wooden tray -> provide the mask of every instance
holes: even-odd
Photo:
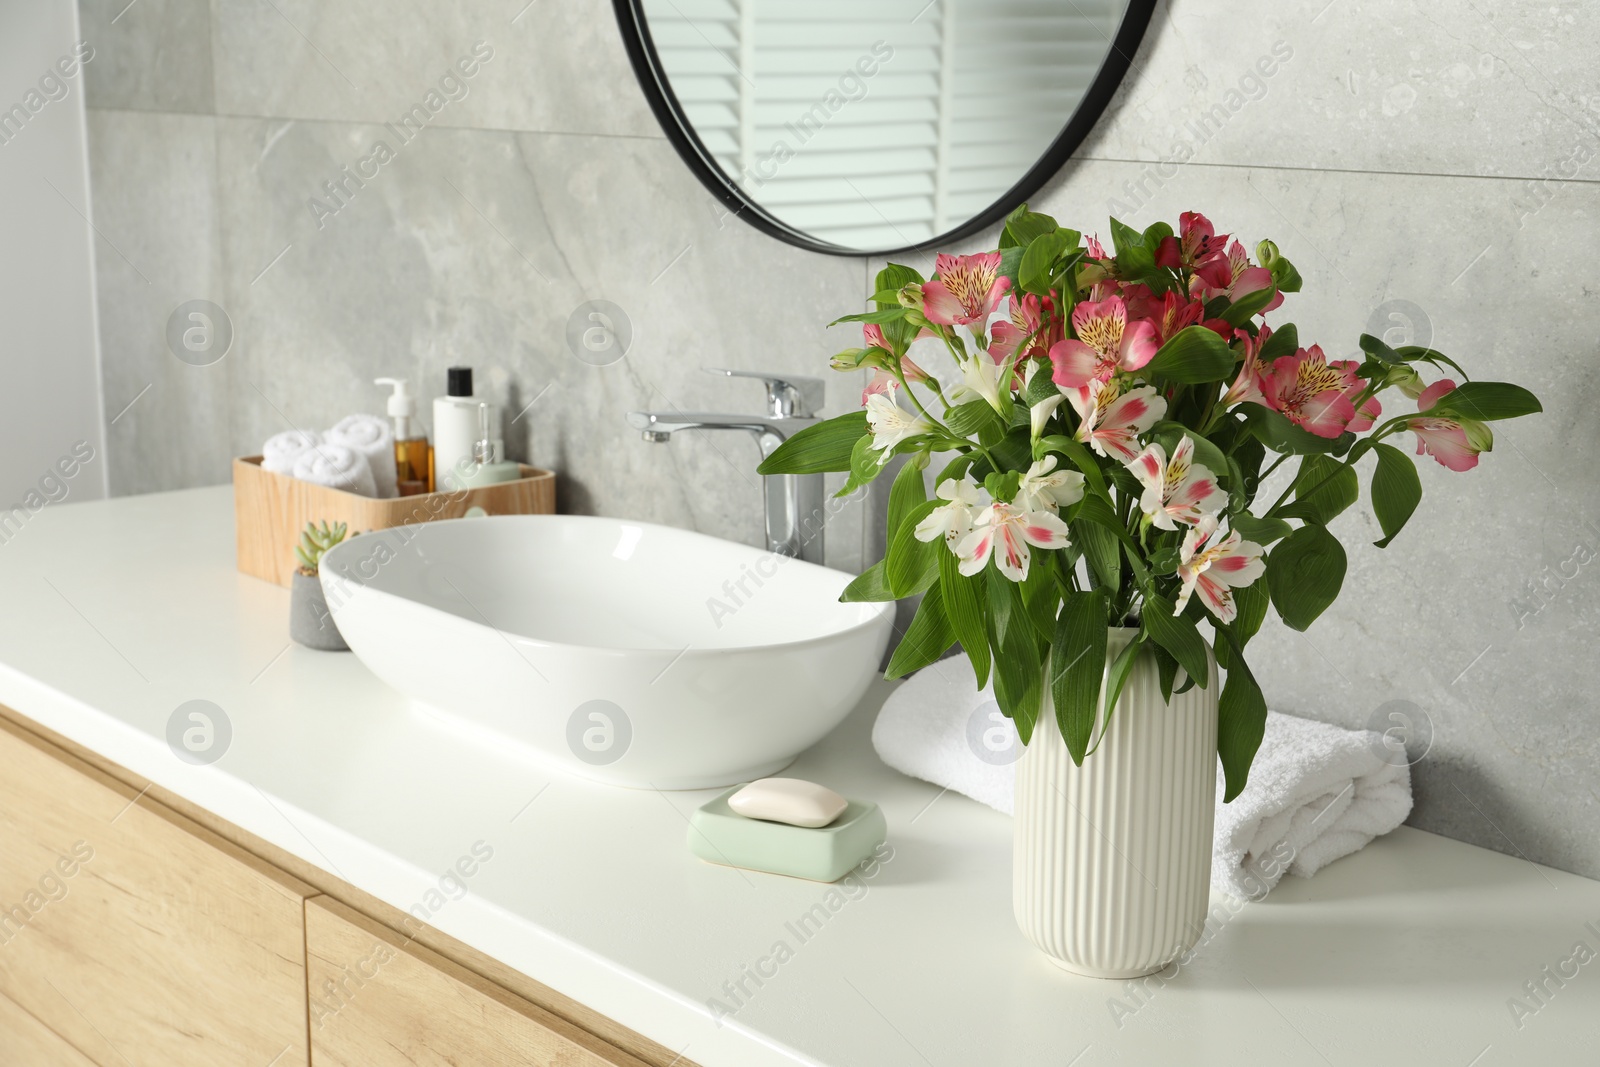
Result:
[[[238,570],[288,588],[297,564],[293,551],[307,522],[345,523],[352,534],[465,515],[469,508],[478,507],[490,514],[551,514],[555,512],[555,474],[523,464],[522,479],[479,488],[388,499],[369,498],[262,470],[260,455],[234,459],[233,467]]]

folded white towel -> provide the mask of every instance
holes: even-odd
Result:
[[[398,497],[397,474],[393,432],[387,420],[371,414],[353,414],[341,420],[323,435],[327,441],[347,446],[360,452],[366,457],[374,478],[377,496],[387,498]]]
[[[1223,785],[1219,771],[1212,877],[1213,888],[1240,898],[1260,899],[1288,872],[1305,877],[1400,826],[1413,806],[1408,765],[1387,763],[1380,734],[1351,730],[1270,711],[1265,734],[1244,792],[1230,804],[1221,803]],[[1000,715],[989,687],[979,691],[973,669],[964,655],[937,662],[906,681],[884,702],[871,736],[880,758],[893,769],[963,794],[1009,815],[1014,811],[1014,762],[1022,753],[1011,722]]]
[[[291,474],[298,479],[370,497],[375,496],[376,488],[370,464],[362,453],[347,446],[330,443],[324,443],[299,454]]]
[[[274,435],[265,442],[262,448],[263,457],[261,465],[264,470],[285,475],[292,475],[295,462],[301,454],[322,443],[322,436],[315,431],[299,430],[289,430]]]

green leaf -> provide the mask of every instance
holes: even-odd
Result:
[[[938,542],[922,542],[915,537],[915,528],[940,502],[926,500],[913,506],[903,518],[900,526],[888,542],[884,573],[886,583],[898,598],[910,596],[927,589],[938,575],[935,547],[941,552],[948,551],[941,538]]]
[[[1275,511],[1268,517],[1293,518],[1324,525],[1356,502],[1359,496],[1359,481],[1352,466],[1324,455],[1307,455],[1302,458],[1294,484],[1295,502]]]
[[[1464,381],[1470,380],[1470,376],[1461,365],[1443,353],[1424,346],[1403,346],[1395,351],[1401,358],[1408,362],[1422,361],[1437,366],[1447,366],[1459,373]]]
[[[1370,356],[1382,363],[1389,365],[1398,365],[1404,363],[1403,358],[1392,348],[1378,337],[1363,333],[1359,339],[1360,348]]]
[[[834,496],[838,498],[846,497],[862,486],[869,484],[877,478],[885,468],[887,457],[880,451],[873,448],[873,436],[869,434],[858,439],[852,449],[850,465],[850,475],[846,482]]]
[[[1297,530],[1277,546],[1267,558],[1266,577],[1272,603],[1285,623],[1293,629],[1304,632],[1336,598],[1341,588],[1347,565],[1346,553],[1336,538],[1321,525],[1306,525]]]
[[[1230,645],[1230,666],[1218,705],[1218,752],[1223,767],[1225,784],[1224,803],[1230,802],[1240,794],[1247,784],[1249,770],[1264,735],[1267,716],[1267,706],[1259,686],[1244,660],[1241,646],[1225,626],[1223,632]]]
[[[1542,404],[1530,391],[1510,383],[1475,381],[1468,381],[1441,397],[1425,414],[1434,416],[1458,414],[1480,421],[1496,421],[1542,412]]]
[[[1280,453],[1305,455],[1312,454],[1341,454],[1349,449],[1355,440],[1354,434],[1347,432],[1336,438],[1322,438],[1296,426],[1280,413],[1258,404],[1246,403],[1238,407],[1252,433],[1268,448]]]
[[[1262,347],[1258,357],[1262,363],[1268,363],[1277,358],[1293,354],[1299,346],[1297,327],[1292,323],[1287,323],[1275,329]]]
[[[1105,588],[1114,589],[1120,585],[1120,561],[1117,538],[1111,530],[1096,522],[1083,522],[1074,529],[1074,540],[1081,547],[1096,580]]]
[[[876,291],[888,290],[897,291],[912,283],[919,283],[924,280],[921,274],[913,268],[905,265],[889,262],[876,276],[874,287]]]
[[[1057,230],[1059,225],[1054,218],[1046,214],[1030,212],[1024,204],[1015,209],[1007,218],[999,244],[1001,249],[1028,245],[1040,235]]]
[[[1381,548],[1385,548],[1405,525],[1419,504],[1422,496],[1422,486],[1412,458],[1398,448],[1378,442],[1374,447],[1377,458],[1377,464],[1371,480],[1370,491],[1373,509],[1385,536],[1374,544]]]
[[[982,587],[986,578],[982,575],[968,576],[959,574],[959,558],[941,544],[938,551],[939,582],[945,609],[955,635],[971,662],[980,688],[987,684],[990,668],[990,649],[983,608]]]
[[[1104,688],[1103,714],[1100,737],[1103,741],[1128,676],[1147,640],[1147,634],[1141,628],[1122,649],[1107,670]]]
[[[999,426],[1001,422],[1000,417],[989,403],[981,398],[947,409],[944,420],[946,426],[954,433],[962,437],[969,437],[988,427]]]
[[[1074,763],[1080,766],[1088,748],[1098,716],[1100,692],[1105,667],[1109,601],[1104,591],[1067,593],[1056,621],[1050,661],[1052,694],[1058,726]]]
[[[1192,620],[1185,616],[1176,615],[1173,603],[1157,594],[1147,594],[1142,616],[1144,627],[1153,641],[1169,652],[1190,677],[1204,689],[1209,683],[1209,663],[1205,643]]]
[[[900,321],[906,317],[908,308],[897,306],[842,316],[830,323],[831,326],[849,322],[855,322],[885,324]]]
[[[1055,271],[1054,267],[1058,259],[1076,245],[1076,240],[1070,240],[1067,233],[1058,229],[1039,234],[1028,243],[1019,265],[1017,283],[1025,291],[1042,295],[1048,294]]]
[[[1011,625],[1003,641],[996,635],[993,676],[995,699],[1002,712],[1012,719],[1024,744],[1030,740],[1042,706],[1044,676],[1034,635],[1025,625]],[[998,575],[991,575],[989,584],[1013,584]]]
[[[1277,289],[1269,287],[1246,294],[1230,304],[1223,312],[1220,317],[1229,324],[1237,327],[1241,326],[1253,316],[1263,310],[1277,294]]]
[[[1235,355],[1224,340],[1210,329],[1197,325],[1185,328],[1162,345],[1144,369],[1144,375],[1182,384],[1199,384],[1223,380],[1234,367]]]
[[[756,468],[761,475],[790,474],[807,474],[851,470],[852,449],[867,432],[866,414],[863,410],[853,412],[809,426],[790,437]]]
[[[1257,634],[1266,617],[1270,598],[1266,581],[1259,579],[1249,585],[1233,591],[1237,617],[1231,625],[1241,648]]]
[[[992,567],[983,571],[987,587],[990,625],[993,631],[996,647],[1003,646],[1010,634],[1013,609],[1020,606],[1020,597],[1015,596],[1015,585]]]
[[[1289,535],[1294,528],[1281,519],[1257,517],[1246,512],[1238,512],[1229,517],[1231,528],[1237,531],[1247,540],[1266,546]]]
[[[956,639],[951,623],[944,609],[940,587],[936,585],[928,590],[899,645],[896,649],[885,672],[885,677],[891,679],[898,678],[927,666],[936,661],[955,643]]]
[[[912,455],[902,467],[892,484],[888,502],[886,540],[892,542],[906,517],[913,508],[927,500],[924,473],[930,461],[929,450],[923,450]]]
[[[898,599],[888,587],[884,575],[884,561],[879,561],[860,574],[845,587],[839,598],[841,602],[885,602]]]

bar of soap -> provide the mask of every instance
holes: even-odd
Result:
[[[848,800],[846,810],[826,827],[808,828],[742,816],[730,808],[729,801],[740,790],[736,786],[708,802],[692,814],[687,838],[691,853],[711,863],[831,883],[858,869],[871,878],[871,869],[863,865],[872,863],[887,835],[886,820],[876,803]]]
[[[804,780],[788,778],[765,778],[743,786],[728,799],[728,806],[737,814],[750,818],[808,828],[820,828],[829,825],[847,809],[847,801],[841,795],[821,785]]]

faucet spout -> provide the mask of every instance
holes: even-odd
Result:
[[[765,520],[768,550],[818,564],[823,563],[824,484],[821,474],[791,475],[764,476]],[[820,421],[807,403],[793,403],[781,395],[768,414],[629,412],[626,420],[648,442],[665,443],[677,432],[688,430],[739,430],[755,436],[763,458],[771,455],[790,436]],[[801,395],[799,387],[780,382],[783,387]]]

